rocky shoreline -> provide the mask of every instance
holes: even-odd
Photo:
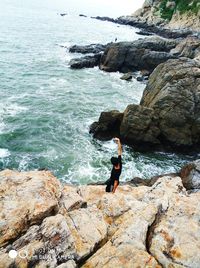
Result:
[[[183,267],[198,268],[200,264],[199,248],[200,242],[200,205],[200,159],[183,168],[179,174],[175,174],[159,176],[148,185],[135,187],[135,181],[120,185],[115,194],[105,193],[105,185],[84,185],[80,186],[70,185],[63,185],[48,171],[19,172],[8,170],[0,171],[0,187],[1,199],[0,222],[0,267],[4,268],[17,267],[35,267],[40,268],[47,267],[54,268],[97,267],[101,268],[122,267],[156,267]],[[17,256],[11,257],[11,250],[17,251]]]
[[[159,37],[148,37],[131,42],[124,42],[112,43],[105,45],[73,46],[70,51],[82,53],[91,53],[78,59],[73,59],[70,63],[72,68],[78,68],[99,66],[101,70],[109,72],[120,72],[125,73],[124,79],[130,80],[134,72],[140,71],[141,75],[141,80],[148,80],[141,100],[139,105],[131,104],[122,113],[116,110],[112,111],[102,112],[98,121],[93,123],[90,128],[90,132],[96,138],[102,140],[108,140],[118,135],[124,143],[140,151],[153,151],[157,150],[168,151],[176,151],[184,153],[200,152],[200,126],[199,122],[200,114],[200,39],[196,37],[188,37],[185,39],[167,39]]]

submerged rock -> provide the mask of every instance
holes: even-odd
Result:
[[[105,193],[105,186],[78,186],[62,185],[48,171],[20,172],[6,170],[0,173],[1,208],[0,213],[0,230],[2,237],[0,241],[0,267],[6,268],[13,267],[53,267],[67,268],[84,267],[139,267],[193,267],[199,267],[200,263],[199,251],[200,235],[200,228],[199,221],[200,209],[199,205],[200,193],[192,193],[188,194],[184,188],[180,177],[170,175],[161,177],[150,187],[145,186],[135,187],[128,185],[119,186],[115,194]],[[13,233],[17,220],[21,223],[21,219],[26,220],[26,224],[21,225],[21,228]],[[12,248],[19,254],[14,258],[10,258],[9,253]],[[57,209],[52,210],[52,206]]]

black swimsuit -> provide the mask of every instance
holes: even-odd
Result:
[[[107,184],[106,188],[106,192],[111,192],[113,188],[114,184],[114,181],[117,180],[119,185],[119,179],[122,169],[122,161],[121,156],[122,155],[118,156],[118,162],[120,166],[120,168],[119,169],[115,169],[114,165],[111,172],[111,176]]]

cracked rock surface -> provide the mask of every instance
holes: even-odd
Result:
[[[35,267],[39,268],[48,267],[70,268],[81,267],[87,268],[98,267],[134,268],[139,267],[158,267],[176,268],[183,267],[200,268],[199,250],[200,246],[200,194],[199,190],[189,193],[184,187],[180,177],[162,176],[151,187],[145,186],[134,187],[130,185],[119,186],[115,194],[105,192],[105,186],[89,185],[80,186],[62,185],[49,171],[21,172],[7,170],[0,172],[0,268],[21,267]],[[15,259],[9,256],[10,250],[16,250],[18,254]]]

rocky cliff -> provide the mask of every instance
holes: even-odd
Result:
[[[114,136],[119,136],[123,142],[139,150],[168,150],[173,151],[175,150],[183,152],[200,151],[200,127],[199,123],[200,117],[200,64],[199,60],[200,54],[200,42],[198,38],[190,37],[181,41],[173,48],[166,54],[172,58],[160,64],[156,67],[150,76],[143,94],[140,105],[132,104],[127,107],[124,112],[112,111],[108,112],[104,112],[99,116],[99,121],[92,124],[90,131],[97,139],[106,140],[110,139]],[[145,69],[151,70],[150,66],[156,65],[156,60],[160,61],[164,58],[160,56],[158,51],[149,51],[149,49],[144,53],[141,45],[142,57],[139,51],[134,54],[135,47],[128,50],[128,54],[123,55],[123,49],[118,46],[118,44],[114,44],[106,50],[102,58],[100,67],[105,70],[121,70],[126,67],[127,69],[132,70],[137,68],[141,70],[141,67],[136,66],[137,62]],[[153,61],[150,55],[158,55]],[[137,54],[140,60],[137,61]]]
[[[179,176],[162,176],[150,187],[146,186],[134,187],[130,184],[119,186],[115,194],[105,192],[105,186],[87,185],[83,186],[63,185],[48,171],[19,172],[8,170],[0,172],[0,193],[1,197],[0,210],[0,268],[6,268],[17,267],[21,268],[32,267],[43,268],[49,267],[70,268],[81,267],[90,268],[95,267],[104,268],[120,268],[153,267],[182,268],[180,267],[200,268],[200,257],[199,253],[200,241],[200,198],[199,185],[200,177],[199,173],[200,161],[196,161],[195,163],[183,169],[182,173],[185,183],[189,177],[188,189],[196,189],[189,192],[185,189]]]
[[[149,24],[161,25],[169,28],[174,29],[188,28],[200,32],[200,4],[198,0],[187,0],[189,1],[181,0],[146,0],[144,3],[142,8],[136,11],[132,16],[135,17],[142,21],[143,21]]]

